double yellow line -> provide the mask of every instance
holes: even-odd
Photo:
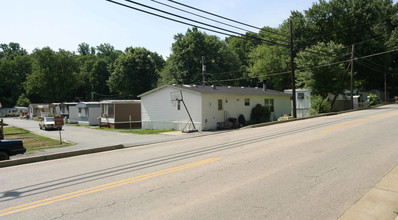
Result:
[[[322,131],[329,131],[345,127],[360,123],[376,119],[384,117],[391,115],[396,114],[398,113],[398,111],[394,111],[396,112],[392,112],[380,115],[367,118],[361,120],[355,121],[348,123],[344,124],[329,128],[325,129],[320,130]]]
[[[155,172],[134,177],[102,185],[81,190],[49,198],[17,206],[11,207],[6,209],[0,210],[0,217],[3,216],[23,211],[35,208],[42,206],[51,204],[74,198],[93,193],[113,188],[140,181],[167,174],[198,166],[220,160],[220,158],[208,158],[210,159],[203,160],[196,162],[176,167]]]

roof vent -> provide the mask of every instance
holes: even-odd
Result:
[[[263,91],[266,91],[267,89],[266,81],[264,79],[263,84]]]

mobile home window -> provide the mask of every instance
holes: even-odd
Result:
[[[223,110],[223,104],[221,103],[223,103],[222,100],[223,99],[218,99],[218,110],[221,111]]]
[[[274,112],[274,99],[265,99],[264,101],[264,105],[268,110],[269,108],[270,112]]]
[[[250,99],[249,98],[245,98],[244,102],[245,100],[245,106],[250,106]]]
[[[109,108],[107,104],[105,104],[104,107],[104,116],[107,117],[108,115],[108,108]]]

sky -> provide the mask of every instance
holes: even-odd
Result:
[[[35,1],[29,0],[7,1],[2,0],[1,4],[0,23],[1,30],[0,37],[0,43],[17,42],[30,53],[36,48],[42,48],[48,46],[56,51],[63,49],[71,51],[77,51],[78,45],[84,42],[94,47],[104,43],[109,43],[117,49],[124,51],[126,47],[143,47],[161,55],[166,59],[171,52],[171,48],[175,35],[179,33],[185,33],[190,26],[173,22],[108,2],[104,0],[39,0]],[[303,12],[312,6],[313,2],[319,2],[315,0],[285,0],[281,1],[271,0],[250,1],[246,0],[176,0],[179,2],[239,21],[259,27],[269,26],[277,27],[288,18],[292,10]],[[148,0],[134,0],[137,2],[183,15],[195,19],[199,18],[165,7]],[[114,0],[138,8],[143,8],[122,0]],[[157,0],[164,3],[183,8],[166,0]],[[206,31],[207,33],[216,35],[224,40],[225,36]],[[249,29],[255,32],[259,30]],[[201,14],[208,17],[209,15]]]

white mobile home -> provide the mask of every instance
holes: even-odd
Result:
[[[31,119],[47,117],[50,113],[50,105],[52,104],[44,103],[36,104],[34,103],[29,105],[29,112],[28,112]]]
[[[249,121],[252,109],[258,104],[265,106],[271,110],[271,120],[275,120],[279,117],[291,113],[290,99],[290,95],[285,93],[261,88],[231,87],[199,86],[192,85],[165,85],[160,87],[139,95],[141,98],[142,129],[167,129],[182,130],[189,120],[189,116],[185,110],[184,105],[185,103],[197,130],[214,130],[218,128],[230,118],[238,118],[241,114]],[[181,92],[183,101],[172,101],[171,95]]]
[[[86,125],[90,125],[94,126],[99,125],[100,109],[100,103],[98,102],[81,102],[76,105],[76,106],[78,109],[78,124]]]
[[[0,108],[0,117],[21,117],[27,114],[28,112],[28,107],[14,107],[12,108]]]
[[[79,103],[71,102],[64,102],[59,105],[60,107],[60,113],[65,119],[67,123],[72,123],[70,124],[77,123],[78,123],[78,109],[76,105]]]
[[[310,113],[311,103],[311,90],[305,89],[296,89],[296,109],[297,117],[299,118],[304,117],[308,117],[312,114]],[[284,90],[284,92],[291,95],[292,94],[292,90],[290,89],[288,90]],[[293,105],[293,101],[291,105],[292,107]],[[293,113],[290,114],[293,115]]]

